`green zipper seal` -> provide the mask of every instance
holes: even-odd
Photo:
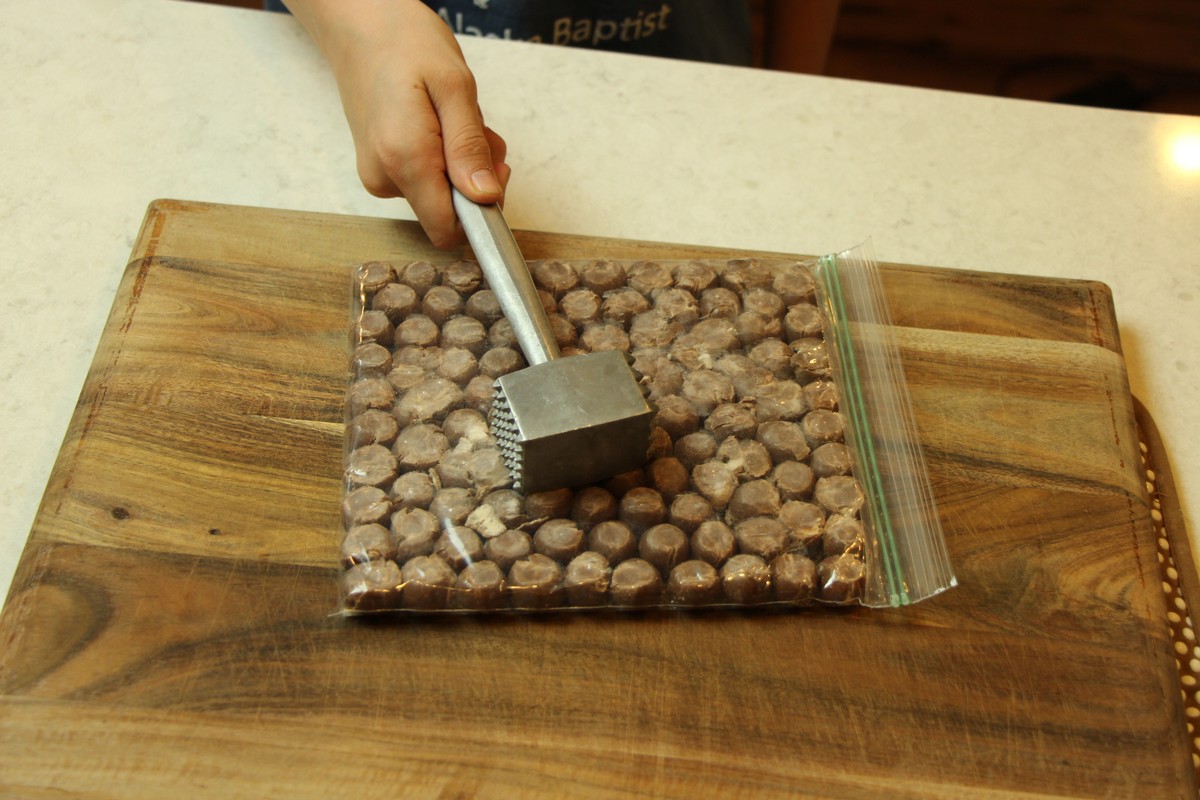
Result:
[[[900,559],[896,547],[896,537],[880,470],[858,368],[850,333],[836,255],[821,256],[821,276],[827,303],[831,305],[829,319],[834,335],[834,344],[838,363],[843,367],[840,388],[846,390],[842,401],[850,417],[857,460],[866,474],[861,477],[875,535],[880,546],[879,551],[885,578],[885,589],[890,607],[908,605],[911,601],[900,565]]]

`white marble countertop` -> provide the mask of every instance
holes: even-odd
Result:
[[[514,228],[814,254],[844,249],[871,237],[880,260],[1105,281],[1113,290],[1133,393],[1149,407],[1167,443],[1193,542],[1197,533],[1200,469],[1200,163],[1189,171],[1172,160],[1172,142],[1191,134],[1200,150],[1200,119],[1076,108],[470,38],[461,43],[478,76],[485,116],[508,141],[514,174],[506,210]],[[0,597],[9,585],[147,205],[158,197],[412,219],[404,202],[373,199],[358,185],[349,138],[331,76],[298,25],[288,16],[163,0],[15,0],[0,5],[0,128],[5,154],[0,191],[0,249],[4,282],[0,349]]]

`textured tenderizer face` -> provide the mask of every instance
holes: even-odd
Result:
[[[647,399],[625,355],[615,350],[551,360],[498,378],[489,421],[519,491],[530,492],[597,482],[645,463],[655,408]]]

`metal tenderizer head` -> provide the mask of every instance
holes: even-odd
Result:
[[[550,360],[497,378],[488,421],[518,490],[525,493],[595,483],[643,465],[648,457],[651,423],[657,410],[647,398],[627,355],[616,351],[605,351]]]

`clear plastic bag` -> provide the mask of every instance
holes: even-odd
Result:
[[[364,264],[354,272],[352,291],[352,363],[348,393],[341,587],[342,612],[461,612],[604,608],[838,605],[896,606],[920,600],[954,585],[874,262],[858,249],[815,261],[736,258],[680,261],[542,261],[529,264],[564,356],[608,348],[628,351],[658,411],[646,465],[597,485],[523,495],[516,492],[486,420],[495,378],[525,366],[520,350],[476,264]]]

